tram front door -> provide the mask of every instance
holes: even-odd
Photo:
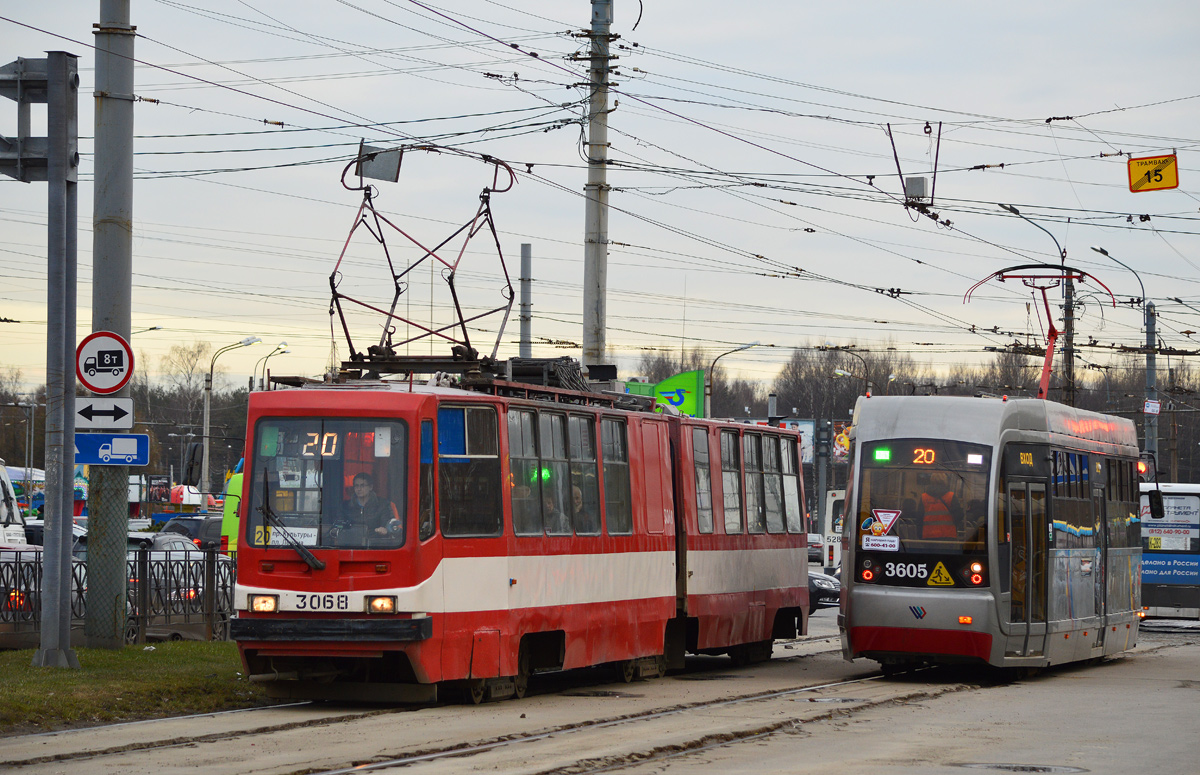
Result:
[[[1048,526],[1047,522],[1045,485],[1038,483],[1011,483],[1008,488],[1008,508],[1011,542],[1010,566],[1007,570],[1010,576],[1009,625],[1005,652],[1007,656],[1039,656],[1043,654],[1046,633],[1047,599]]]

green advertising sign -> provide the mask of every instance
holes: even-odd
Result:
[[[682,414],[694,417],[704,417],[704,370],[695,370],[674,375],[654,385],[642,383],[625,383],[625,391],[631,394],[653,396],[661,404],[669,404]]]

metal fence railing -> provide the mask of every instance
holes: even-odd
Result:
[[[233,612],[233,588],[236,571],[235,561],[212,549],[203,552],[138,549],[127,554],[126,614],[125,641],[130,644],[164,639],[227,640],[229,633],[229,620]],[[40,645],[42,554],[39,546],[18,550],[0,549],[0,648],[34,648]],[[76,559],[72,563],[71,586],[71,613],[73,638],[81,639],[87,615],[87,561]]]

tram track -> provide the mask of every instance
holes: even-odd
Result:
[[[19,741],[55,741],[56,747],[61,747],[62,742],[83,736],[111,739],[111,733],[134,732],[130,728],[176,721],[203,723],[208,720],[237,716],[241,726],[207,734],[170,735],[154,739],[139,733],[129,742],[23,757],[0,757],[0,769],[51,763],[82,762],[127,754],[226,742],[300,730],[326,728],[384,716],[414,713],[453,706],[402,706],[330,713],[321,703],[288,703],[288,704],[169,719],[144,720],[17,736],[0,741],[0,747]],[[580,725],[567,724],[550,728],[538,734],[558,734],[575,729],[601,728],[605,725],[619,724],[689,710],[691,704],[680,707],[660,708],[630,715],[610,716]],[[770,692],[754,692],[693,704],[698,708],[753,701],[765,697],[816,690],[828,684],[815,682]],[[570,696],[573,691],[587,692],[586,685],[569,680],[571,673],[541,676],[548,690],[536,696]],[[477,745],[492,746],[509,742],[507,737],[460,743],[437,750],[423,751],[418,755],[446,756]],[[255,717],[277,714],[281,711],[301,712],[315,710],[319,715],[275,723],[255,723]],[[780,654],[770,661],[786,663],[805,657],[833,653],[834,649],[818,649],[799,654]],[[723,671],[718,675],[702,668],[679,675],[680,681],[730,677]],[[780,647],[819,646],[832,638],[818,637],[780,641]],[[641,684],[619,684],[622,689],[594,696],[627,696]],[[553,686],[557,676],[562,676],[565,685]]]
[[[869,700],[851,700],[853,707],[835,706],[818,713],[740,729],[707,733],[693,738],[643,750],[635,750],[618,755],[584,758],[569,764],[533,770],[534,775],[590,775],[699,753],[710,749],[753,741],[773,735],[794,733],[807,724],[829,721],[882,706],[936,698],[945,694],[980,688],[971,684],[955,684]],[[517,735],[445,751],[425,751],[382,760],[364,761],[333,769],[309,769],[293,772],[286,775],[346,775],[405,767],[416,764],[483,754],[522,744],[536,743],[569,735],[602,730],[621,725],[645,723],[670,717],[715,710],[748,703],[778,701],[803,693],[855,686],[881,679],[882,675],[876,674],[851,680],[754,694],[708,702],[697,703],[641,714],[636,714],[523,735]]]
[[[626,684],[578,681],[579,674],[553,676],[577,679],[567,688],[547,681],[543,691],[521,702],[499,702],[482,708],[449,706],[387,708],[329,714],[327,706],[296,703],[285,709],[294,718],[286,723],[247,723],[255,711],[240,712],[242,728],[211,734],[142,739],[133,744],[103,746],[43,755],[3,757],[0,770],[59,771],[64,764],[80,771],[93,771],[164,772],[193,756],[209,763],[206,772],[256,772],[274,775],[337,775],[353,772],[381,772],[418,765],[430,773],[461,772],[468,758],[472,768],[500,772],[513,770],[540,775],[591,775],[673,759],[780,735],[806,734],[813,724],[848,721],[875,708],[929,701],[954,692],[987,689],[997,685],[935,672],[915,671],[906,678],[885,679],[877,672],[842,664],[843,680],[796,681],[794,658],[782,655],[761,665],[730,671],[719,657],[695,661],[687,673],[671,678]],[[370,747],[340,751],[331,744],[349,739],[370,740]],[[825,649],[826,662],[798,668],[830,674],[832,649]],[[819,648],[834,637],[782,640]],[[294,751],[291,757],[257,758],[270,748]],[[762,689],[790,677],[794,685]],[[293,715],[315,711],[323,715],[297,720]],[[1144,647],[1142,655],[1178,644]],[[188,747],[186,755],[166,752]],[[688,696],[704,699],[673,703]],[[597,691],[571,691],[597,685]],[[61,741],[71,733],[55,733]],[[756,682],[759,690],[745,690]]]

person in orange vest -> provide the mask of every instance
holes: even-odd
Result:
[[[931,539],[958,538],[958,533],[956,515],[961,514],[961,508],[950,486],[947,474],[943,472],[936,472],[930,478],[927,492],[921,494],[924,516],[921,539]]]

